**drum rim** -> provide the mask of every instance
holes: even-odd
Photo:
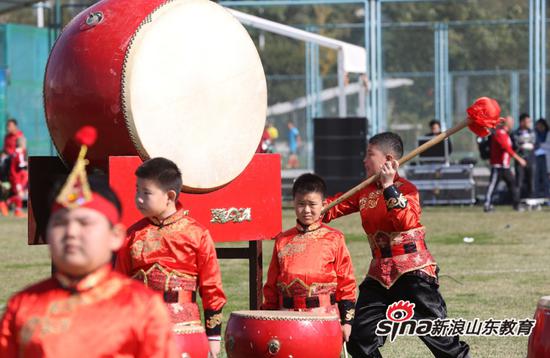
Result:
[[[539,299],[538,304],[538,306],[544,308],[550,308],[550,296],[543,296]]]
[[[140,23],[134,31],[128,42],[125,52],[124,59],[122,63],[120,96],[120,101],[125,124],[126,128],[127,128],[129,137],[137,152],[139,157],[144,161],[151,159],[144,147],[139,137],[138,133],[129,105],[125,99],[128,98],[129,84],[127,78],[127,69],[133,46],[135,41],[143,26],[150,22],[150,18],[164,6],[174,1],[175,0],[168,0],[160,4],[149,13]]]
[[[328,315],[317,314],[313,314],[306,311],[281,311],[273,310],[275,311],[265,310],[242,310],[231,312],[230,318],[233,317],[248,318],[257,320],[268,321],[339,321],[339,317],[336,315],[326,314]],[[259,312],[268,313],[270,312],[275,314],[280,312],[295,313],[290,315],[281,317],[282,316],[276,317],[275,315],[272,317],[268,316],[258,315]]]
[[[201,333],[205,333],[205,329],[203,326],[195,325],[190,325],[183,323],[176,323],[173,328],[173,332],[177,334],[188,334]]]

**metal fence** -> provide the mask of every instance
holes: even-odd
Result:
[[[28,152],[32,155],[51,155],[55,153],[49,137],[44,114],[42,93],[44,73],[49,51],[50,43],[48,30],[25,25],[5,24],[0,26],[0,134],[3,139],[5,132],[5,123],[8,118],[15,118],[27,139]]]

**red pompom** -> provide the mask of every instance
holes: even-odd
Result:
[[[84,126],[79,129],[75,135],[75,140],[81,145],[85,145],[89,147],[91,147],[95,142],[97,138],[97,131],[94,127],[90,126]]]
[[[475,134],[480,137],[485,137],[490,134],[490,131],[488,129],[477,124],[476,122],[470,121],[468,124],[468,128]]]
[[[480,97],[466,110],[470,120],[468,125],[469,129],[477,135],[482,137],[486,136],[491,132],[486,128],[494,128],[500,123],[500,114],[501,110],[497,101],[488,97]]]

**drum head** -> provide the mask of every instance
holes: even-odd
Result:
[[[279,320],[283,321],[287,320],[298,321],[306,320],[325,321],[336,321],[340,319],[336,315],[328,314],[323,315],[323,314],[308,312],[286,311],[258,310],[244,310],[242,311],[237,311],[231,312],[231,316],[247,318],[261,320]]]
[[[122,93],[123,110],[131,138],[142,159],[162,156],[175,161],[182,172],[184,189],[191,191],[208,191],[227,184],[241,173],[252,159],[261,137],[265,122],[267,106],[267,90],[264,72],[255,46],[244,27],[226,10],[213,2],[205,0],[177,0],[164,3],[147,17],[131,39],[126,54],[123,68]]]

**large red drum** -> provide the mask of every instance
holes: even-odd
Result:
[[[342,334],[339,319],[336,315],[325,315],[308,312],[282,311],[236,311],[231,313],[225,334],[225,346],[228,358],[279,357],[290,357],[299,358],[303,357],[330,358],[339,358],[342,348]]]
[[[528,349],[528,358],[546,358],[550,357],[550,296],[544,296],[539,300],[536,312],[534,317],[536,321],[535,326],[529,338]]]
[[[44,87],[44,95],[47,124],[56,149],[65,162],[73,162],[78,150],[71,146],[73,134],[83,125],[94,125],[99,131],[97,143],[87,152],[92,166],[107,170],[109,156],[139,155],[143,159],[160,156],[174,160],[182,170],[184,188],[194,191],[208,191],[226,184],[242,172],[253,156],[262,135],[267,111],[267,90],[264,72],[255,46],[245,28],[225,9],[214,2],[205,0],[103,0],[80,13],[66,26],[53,48],[47,64]]]
[[[209,345],[203,326],[182,326],[174,328],[175,337],[176,343],[181,353],[181,358],[207,358],[209,351]]]

